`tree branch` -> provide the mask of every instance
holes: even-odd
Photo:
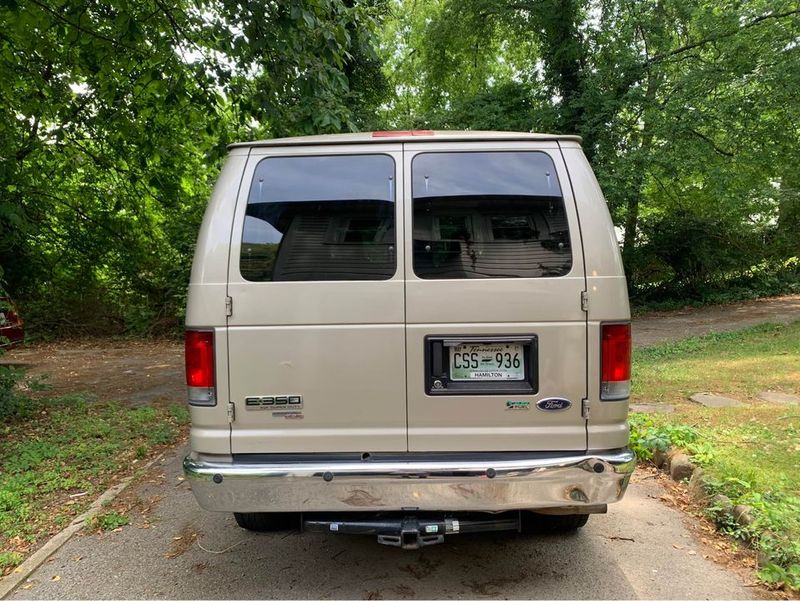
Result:
[[[692,43],[688,44],[665,53],[654,56],[645,61],[648,65],[660,62],[666,59],[719,40],[735,36],[742,31],[751,28],[771,19],[779,19],[790,16],[800,14],[800,8],[784,12],[783,13],[762,15],[734,30],[712,35]]]
[[[733,157],[736,155],[732,152],[728,151],[719,148],[713,140],[707,136],[693,129],[689,129],[690,133],[703,140],[709,144],[716,152],[724,156],[729,157]]]
[[[120,47],[132,52],[140,54],[139,50],[133,47],[131,47],[118,41],[86,28],[68,19],[45,4],[42,3],[37,0],[30,0],[30,2],[46,12],[52,15],[60,21],[86,34],[109,43],[116,47]]]

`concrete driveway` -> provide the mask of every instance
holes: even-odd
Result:
[[[702,546],[686,526],[690,518],[658,501],[665,491],[656,481],[636,473],[624,501],[610,507],[607,515],[592,516],[587,527],[571,537],[519,537],[512,534],[451,537],[446,544],[414,552],[379,546],[371,537],[340,537],[306,534],[252,534],[239,529],[231,516],[200,510],[181,476],[180,461],[186,449],[178,449],[155,468],[151,479],[124,494],[156,502],[148,515],[131,512],[133,523],[119,532],[74,537],[9,597],[13,599],[60,598],[592,598],[624,599],[631,598],[755,598],[756,589],[745,585],[738,576],[703,557],[715,552]],[[118,343],[119,349],[111,353],[98,343],[87,343],[70,356],[60,345],[44,345],[12,352],[11,359],[33,362],[31,373],[53,373],[53,383],[69,391],[89,390],[100,399],[129,398],[132,390],[140,391],[134,400],[144,403],[165,399],[183,400],[182,349],[177,343],[138,343],[132,352],[129,343]],[[708,332],[734,329],[768,321],[787,322],[800,317],[800,295],[650,315],[633,320],[636,347]],[[140,364],[130,362],[133,355],[141,358]]]
[[[513,534],[451,536],[445,544],[417,551],[404,551],[378,545],[373,538],[291,533],[255,534],[238,529],[231,515],[210,513],[199,508],[181,474],[180,461],[185,449],[179,449],[151,471],[153,476],[124,495],[157,502],[149,513],[131,512],[132,524],[117,532],[79,536],[69,541],[20,588],[10,595],[9,599],[168,598],[331,598],[375,599],[392,598],[475,598],[664,599],[669,598],[754,599],[754,589],[745,587],[738,576],[702,557],[710,553],[684,525],[689,518],[658,500],[665,490],[651,478],[639,474],[622,503],[610,507],[607,515],[592,516],[587,526],[574,536],[520,536]]]

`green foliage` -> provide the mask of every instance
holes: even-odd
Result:
[[[738,296],[790,291],[798,282],[797,271],[781,266],[800,252],[800,180],[797,176],[800,73],[800,50],[795,42],[800,28],[800,11],[792,0],[749,0],[735,3],[706,0],[648,0],[636,2],[581,0],[510,3],[499,0],[441,0],[425,3],[406,0],[396,9],[382,33],[381,52],[398,97],[385,105],[385,117],[392,125],[545,131],[580,134],[605,193],[614,219],[624,234],[624,259],[632,291],[643,303],[687,299],[701,303],[722,296],[727,285],[739,289]],[[755,271],[767,269],[778,280],[762,286]]]
[[[144,459],[153,454],[154,446],[173,442],[186,421],[186,409],[182,406],[132,408],[118,403],[101,403],[76,396],[67,396],[42,402],[37,411],[29,417],[6,420],[0,427],[0,463],[3,467],[0,477],[0,551],[16,549],[6,547],[17,537],[33,543],[41,536],[50,533],[56,520],[71,518],[82,510],[117,477],[130,471],[133,459]],[[121,525],[126,517],[107,512],[98,518],[97,528],[113,529]],[[62,499],[69,494],[75,494],[76,503],[64,504]]]
[[[153,445],[166,445],[175,441],[175,432],[172,426],[166,423],[160,423],[154,425],[148,432],[147,439]]]
[[[668,272],[659,274],[658,278],[668,280],[678,285],[683,284],[691,290],[700,290],[712,275],[750,268],[757,243],[756,232],[747,230],[718,217],[698,215],[682,210],[643,221],[641,231],[647,242],[637,254],[638,261],[648,252],[652,257],[651,262],[660,262]],[[728,249],[725,253],[719,252],[720,248]]]
[[[673,250],[666,250],[662,255],[674,264],[669,264],[653,254],[654,246],[646,246],[636,256],[640,273],[647,272],[656,283],[642,283],[634,290],[631,300],[636,311],[651,310],[666,310],[678,308],[728,302],[800,292],[800,258],[794,257],[782,261],[764,260],[757,264],[750,263],[758,253],[748,253],[741,249],[743,243],[718,241],[722,248],[730,249],[728,254],[720,253],[707,242],[720,237],[715,234],[706,238],[695,236],[692,240],[699,240],[696,249],[675,237]],[[679,262],[686,262],[687,270],[678,270],[673,266]],[[668,245],[663,237],[657,236],[665,249]],[[743,239],[748,236],[748,232],[741,232]]]
[[[57,0],[46,3],[23,0],[0,5],[0,270],[34,334],[172,334],[180,329],[192,252],[200,219],[227,143],[238,139],[396,127],[536,130],[580,134],[624,239],[623,255],[634,299],[641,303],[706,302],[796,290],[800,284],[800,178],[797,174],[800,109],[800,11],[792,0],[753,0],[720,3],[715,0],[568,0],[509,3],[502,0],[362,0],[296,0],[242,4],[235,0],[109,0]]]
[[[114,511],[110,511],[94,515],[87,523],[87,526],[92,530],[112,531],[130,523],[129,517]]]
[[[6,569],[15,567],[21,563],[22,563],[23,557],[20,553],[11,551],[13,552],[0,552],[0,574]]]
[[[375,121],[376,108],[389,90],[371,41],[385,7],[380,1],[357,3],[340,0],[295,0],[277,3],[250,3],[246,11],[234,0],[147,0],[131,3],[125,1],[65,0],[43,3],[25,0],[0,4],[0,206],[0,267],[8,287],[33,330],[52,334],[171,333],[180,327],[193,246],[203,210],[227,143],[235,139],[351,130]]]
[[[175,423],[182,425],[188,425],[190,422],[190,414],[189,410],[185,405],[179,404],[174,404],[169,406],[169,412],[172,419]]]
[[[777,588],[781,588],[785,586],[791,589],[800,590],[800,564],[792,565],[787,569],[775,564],[769,564],[761,569],[758,574],[760,580],[769,586]]]
[[[24,380],[24,369],[2,365],[0,368],[0,420],[14,416],[21,416],[26,414],[31,410],[32,402],[19,388],[19,384]]]
[[[720,478],[709,480],[709,492],[725,494],[735,503],[752,507],[753,523],[747,526],[740,525],[730,513],[730,509],[713,504],[705,510],[717,523],[722,531],[735,538],[751,542],[769,561],[759,572],[759,577],[765,584],[779,588],[784,587],[800,591],[800,541],[797,537],[800,532],[800,496],[776,490],[759,491],[753,482],[737,477],[724,475]]]
[[[629,416],[629,424],[631,429],[630,444],[631,448],[641,460],[651,460],[655,450],[665,452],[672,448],[681,449],[691,454],[695,462],[702,465],[706,465],[712,462],[714,458],[713,446],[706,441],[702,440],[700,432],[694,427],[684,424],[676,424],[668,423],[656,424],[652,418],[646,414],[634,413]]]

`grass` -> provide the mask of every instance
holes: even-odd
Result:
[[[796,393],[800,388],[800,321],[787,325],[765,324],[737,331],[711,334],[638,350],[634,352],[632,401],[637,402],[685,402],[690,394],[706,391],[723,394],[742,400],[753,399],[758,392],[768,390]]]
[[[752,525],[743,527],[730,520],[720,520],[722,529],[735,537],[751,540],[770,562],[758,572],[763,581],[777,587],[800,589],[800,406],[769,404],[756,399],[757,392],[770,389],[796,394],[800,388],[800,321],[787,325],[764,325],[735,332],[709,335],[634,351],[634,401],[674,403],[676,412],[669,414],[631,414],[632,445],[641,458],[648,459],[655,448],[680,447],[693,455],[693,460],[704,467],[710,494],[725,494],[736,504],[751,505],[755,519]],[[687,402],[688,394],[707,390],[743,401],[743,406],[714,410]],[[720,507],[709,507],[709,515],[720,518]]]
[[[163,446],[175,442],[182,436],[188,421],[188,409],[179,405],[160,407],[131,407],[118,403],[91,402],[79,396],[69,396],[55,399],[34,401],[26,416],[5,421],[0,427],[0,553],[0,574],[9,572],[42,541],[61,529],[74,517],[86,509],[97,496],[122,477],[131,473],[148,458],[154,456]],[[111,512],[97,517],[97,528],[113,531],[128,519]]]

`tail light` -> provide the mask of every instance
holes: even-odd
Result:
[[[189,403],[195,405],[216,405],[215,384],[214,338],[214,332],[207,330],[186,330],[185,335],[185,361]]]
[[[630,395],[631,363],[631,323],[616,323],[614,324],[602,324],[601,329],[601,381],[600,396],[601,400],[620,400],[627,399]]]

